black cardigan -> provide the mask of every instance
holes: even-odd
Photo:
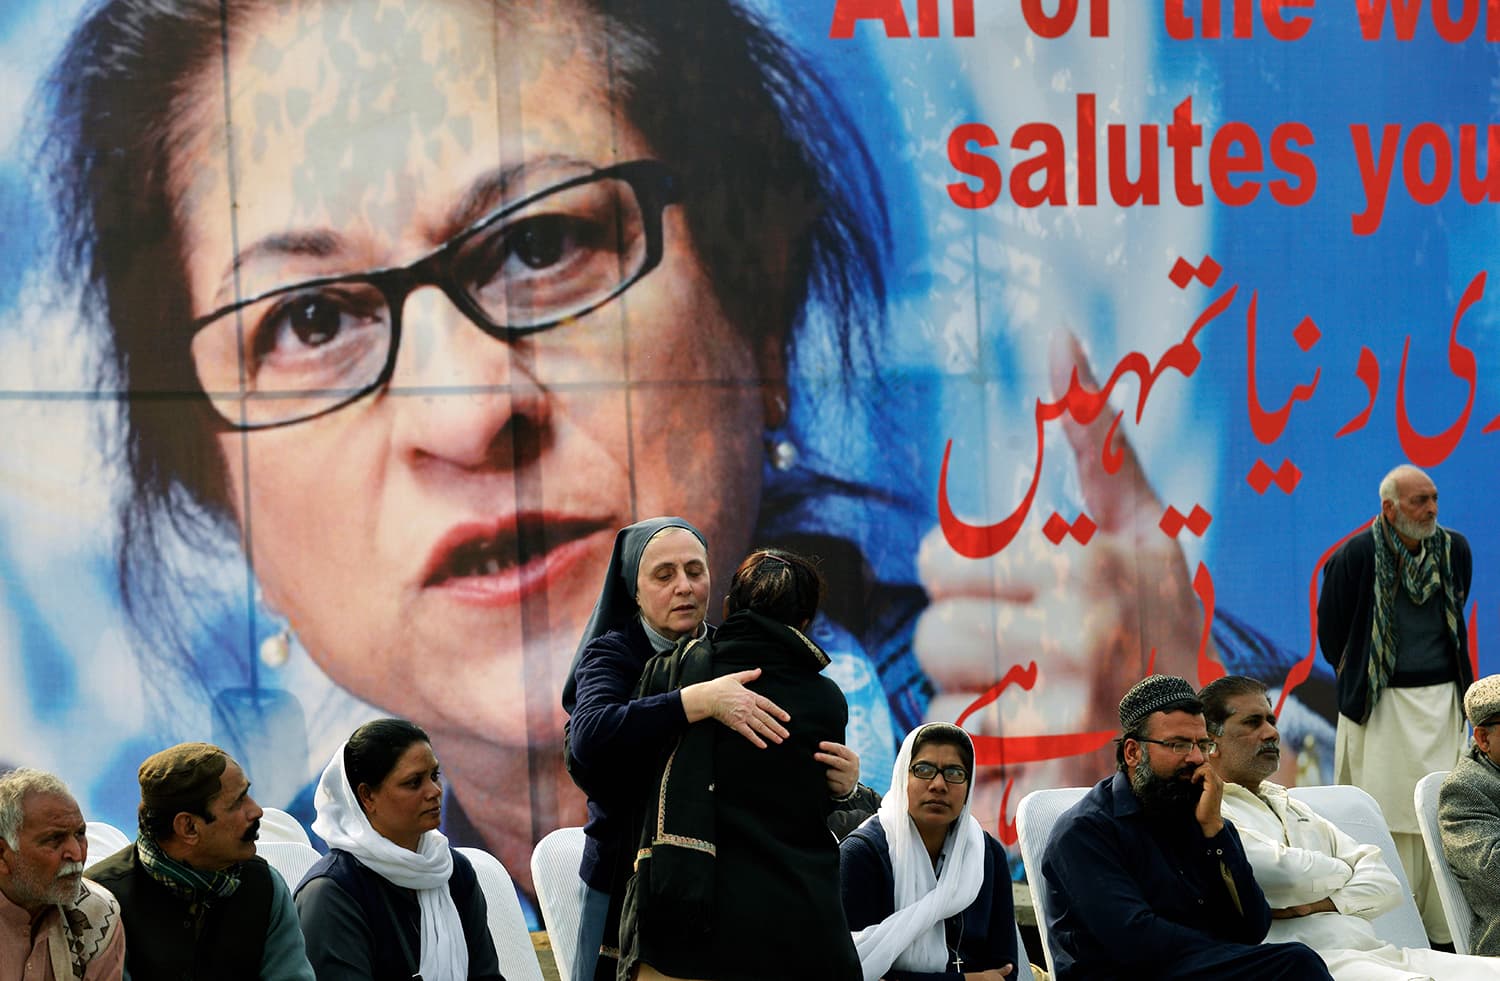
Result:
[[[756,614],[741,611],[726,619],[712,639],[707,673],[717,677],[759,666],[763,674],[748,687],[780,705],[791,717],[786,741],[759,750],[737,732],[721,725],[693,726],[684,736],[673,768],[690,758],[700,760],[696,796],[710,809],[714,849],[710,900],[689,923],[674,914],[653,917],[648,902],[626,908],[625,921],[638,923],[639,931],[621,938],[628,963],[635,955],[667,975],[733,981],[763,981],[767,978],[856,981],[862,977],[840,901],[837,843],[826,822],[834,805],[828,793],[826,768],[813,758],[820,740],[843,742],[848,708],[836,683],[820,674],[827,657],[800,633]],[[649,843],[652,828],[643,826],[661,782],[655,779],[642,788],[642,805],[635,822]],[[707,752],[691,752],[688,740],[703,744]],[[648,668],[646,684],[656,673]]]
[[[1317,608],[1317,633],[1321,652],[1337,673],[1338,706],[1340,714],[1357,723],[1365,724],[1374,705],[1369,704],[1368,664],[1374,608],[1375,571],[1374,536],[1367,526],[1342,545],[1326,563]],[[1468,542],[1461,534],[1448,530],[1451,537],[1450,565],[1457,584],[1458,628],[1458,649],[1454,653],[1460,694],[1474,681],[1463,612],[1472,580],[1472,556]]]

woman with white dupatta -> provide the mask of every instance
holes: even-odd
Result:
[[[334,755],[316,787],[314,831],[330,845],[330,853],[312,867],[297,888],[295,898],[309,957],[319,981],[410,981],[503,980],[487,923],[487,907],[470,861],[453,849],[439,829],[443,796],[440,770],[426,733],[412,722],[383,718],[361,726]]]
[[[1013,905],[1005,849],[971,816],[969,802],[974,753],[969,735],[957,727],[942,723],[920,726],[908,734],[895,763],[890,789],[878,811],[841,844],[841,871],[844,908],[866,981],[995,981],[1013,977],[1017,955]]]

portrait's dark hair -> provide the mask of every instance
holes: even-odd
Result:
[[[912,748],[912,759],[915,760],[923,747],[929,745],[947,745],[956,749],[966,771],[972,775],[974,771],[974,754],[972,740],[961,728],[947,723],[931,723],[920,728]]]
[[[49,122],[43,173],[49,173],[60,216],[59,262],[66,278],[81,280],[85,317],[107,326],[110,344],[99,386],[122,391],[120,451],[130,484],[119,505],[118,573],[122,597],[133,622],[157,653],[186,649],[176,621],[194,587],[166,562],[175,538],[197,551],[220,549],[237,540],[224,465],[214,438],[222,425],[201,395],[190,353],[190,307],[182,229],[168,174],[188,135],[179,130],[199,79],[222,70],[224,47],[258,11],[276,7],[272,0],[98,0],[77,27],[45,84]],[[656,154],[680,175],[684,213],[697,252],[731,321],[748,336],[773,339],[784,351],[814,304],[833,323],[847,378],[868,355],[868,331],[882,319],[889,231],[876,173],[866,148],[815,72],[753,15],[730,0],[579,0],[603,25],[596,53],[633,123]],[[496,2],[497,16],[527,7]]]
[[[1266,697],[1268,689],[1265,684],[1252,678],[1235,675],[1226,675],[1210,683],[1201,689],[1199,693],[1208,732],[1214,736],[1221,736],[1230,713],[1228,703],[1231,698],[1243,695],[1255,695]]]
[[[355,730],[346,742],[343,753],[344,769],[350,787],[358,800],[358,788],[362,783],[373,789],[378,787],[392,771],[402,755],[415,743],[431,743],[427,733],[419,726],[403,719],[385,718],[365,723]]]
[[[825,581],[817,567],[811,560],[788,550],[777,548],[762,548],[753,552],[743,560],[733,575],[726,600],[725,613],[731,614],[740,610],[749,610],[777,621],[800,629],[815,615],[826,589]]]

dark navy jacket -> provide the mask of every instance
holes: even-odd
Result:
[[[1264,939],[1272,922],[1269,908],[1246,859],[1237,831],[1229,821],[1215,837],[1207,839],[1190,813],[1178,821],[1147,820],[1124,773],[1102,781],[1058,820],[1041,862],[1048,931],[1058,981],[1160,976],[1160,965],[1228,944],[1255,945]],[[1232,876],[1243,913],[1235,905],[1223,877],[1220,862]]]
[[[373,981],[403,981],[412,977],[420,959],[420,907],[416,891],[398,886],[371,870],[350,853],[335,848],[311,867],[297,887],[295,896],[310,957],[319,978],[361,978]],[[487,905],[470,860],[461,853],[452,849],[453,868],[448,887],[459,914],[467,947],[470,981],[503,981],[487,919]]]
[[[569,749],[573,759],[571,774],[588,796],[588,820],[585,826],[586,841],[579,875],[591,888],[610,893],[619,852],[629,834],[629,817],[661,758],[688,725],[679,690],[632,700],[645,663],[656,654],[638,617],[623,631],[611,631],[588,644],[577,666],[576,702],[569,723]]]
[[[883,975],[889,981],[962,981],[964,973],[997,969],[1017,962],[1016,933],[1009,871],[1003,845],[985,833],[984,882],[974,902],[960,914],[950,917],[944,925],[951,957],[945,972],[916,972],[891,969]],[[843,909],[852,932],[878,923],[894,912],[894,879],[886,835],[877,815],[867,820],[840,844]],[[962,971],[955,966],[951,955],[955,949],[963,962]]]

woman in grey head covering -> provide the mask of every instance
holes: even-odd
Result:
[[[711,717],[736,730],[756,746],[782,742],[788,734],[782,724],[790,718],[776,703],[743,687],[760,675],[758,667],[639,700],[632,697],[645,663],[655,654],[671,650],[678,639],[709,633],[705,620],[711,587],[706,543],[701,533],[683,518],[657,517],[627,526],[617,536],[600,595],[582,639],[562,699],[570,716],[566,746],[570,774],[589,797],[585,849],[579,874],[587,885],[572,976],[583,981],[593,977],[612,895],[620,891],[614,878],[624,821],[657,761],[689,724]]]

